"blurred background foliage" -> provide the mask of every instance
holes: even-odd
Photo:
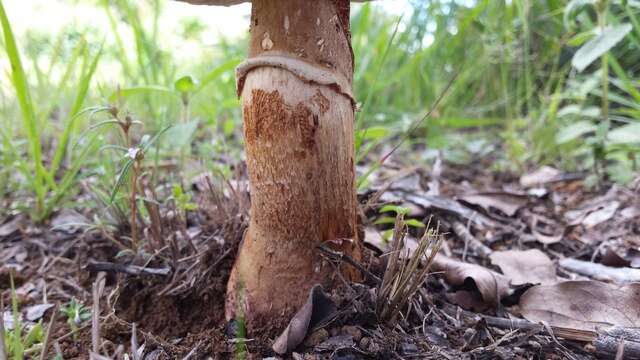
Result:
[[[495,170],[521,172],[545,163],[568,170],[588,172],[592,186],[606,178],[625,184],[634,178],[640,141],[640,1],[630,0],[412,0],[394,12],[376,2],[352,6],[352,33],[356,64],[354,89],[359,101],[356,140],[359,163],[366,170],[380,155],[381,149],[392,147],[414,122],[430,110],[453,76],[457,74],[451,89],[406,145],[427,168],[438,155],[451,162],[465,164],[478,157],[492,156]],[[125,156],[118,151],[134,146],[118,132],[110,130],[115,112],[142,124],[133,126],[133,139],[155,134],[171,126],[146,154],[149,188],[165,186],[167,192],[207,169],[229,178],[233,164],[242,159],[241,113],[235,91],[234,67],[246,56],[247,34],[217,37],[213,44],[206,35],[209,24],[196,17],[181,16],[173,28],[166,29],[167,2],[163,0],[80,0],[64,4],[98,9],[94,25],[79,25],[71,21],[55,31],[28,30],[15,37],[11,26],[31,19],[15,17],[2,7],[3,26],[0,91],[0,214],[27,210],[35,219],[46,219],[55,209],[70,205],[69,200],[95,207],[109,203],[108,195],[124,174]],[[94,196],[75,197],[80,193]]]

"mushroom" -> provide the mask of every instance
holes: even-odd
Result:
[[[340,278],[359,281],[359,274],[351,267],[342,264],[338,270],[320,255],[318,248],[321,244],[349,256],[357,262],[361,257],[361,244],[357,234],[357,205],[355,181],[354,120],[355,102],[352,89],[354,59],[350,41],[349,18],[350,7],[349,0],[252,0],[249,57],[236,68],[237,93],[242,103],[245,144],[251,196],[250,224],[242,242],[227,286],[226,313],[227,320],[243,315],[249,331],[287,319],[303,304],[311,288],[318,283],[330,289]],[[194,4],[230,5],[246,2],[242,0],[183,0]]]

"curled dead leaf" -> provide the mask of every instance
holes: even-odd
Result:
[[[281,355],[290,352],[302,343],[308,332],[332,317],[336,314],[336,306],[332,299],[327,296],[320,285],[315,285],[310,291],[307,301],[305,303],[292,318],[287,327],[279,337],[275,341],[272,348],[275,352]]]
[[[467,263],[438,254],[435,258],[431,266],[432,272],[443,272],[446,281],[452,285],[461,288],[449,296],[450,300],[467,309],[472,309],[476,311],[481,311],[490,307],[494,307],[505,297],[509,296],[513,293],[509,285],[509,279],[505,276],[476,264]]]

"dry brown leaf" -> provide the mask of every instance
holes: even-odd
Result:
[[[445,280],[452,285],[459,287],[464,287],[465,289],[457,292],[450,296],[450,299],[466,309],[472,309],[478,311],[497,305],[501,299],[511,294],[508,278],[500,274],[485,268],[479,265],[467,263],[438,254],[435,258],[431,266],[432,272],[440,272],[444,273]]]
[[[640,327],[640,283],[634,283],[622,286],[595,281],[567,281],[551,285],[539,285],[528,289],[520,299],[520,306],[522,314],[526,319],[535,322],[545,322],[552,326],[566,327],[576,329],[595,331],[597,327],[621,326],[626,327]]]
[[[558,225],[548,219],[544,219],[538,216],[534,216],[531,225],[531,231],[537,241],[543,244],[547,245],[559,242],[563,239],[565,229],[558,229]]]
[[[22,216],[16,216],[11,220],[1,225],[0,226],[0,238],[6,237],[17,231],[24,223],[26,219]]]
[[[605,194],[601,196],[582,203],[581,206],[576,209],[566,211],[564,215],[565,218],[570,225],[583,225],[588,228],[591,228],[612,218],[620,207],[621,203],[617,200],[624,194],[620,188],[614,186]]]
[[[283,332],[275,341],[272,347],[275,352],[282,355],[291,351],[301,344],[309,331],[335,315],[336,311],[336,306],[332,299],[327,296],[320,285],[315,285],[310,291],[307,301],[305,303],[292,318],[287,327]]]
[[[561,171],[548,166],[544,166],[528,174],[522,175],[520,179],[520,184],[524,187],[530,187],[544,184],[552,182],[556,179],[561,175]]]
[[[468,203],[479,206],[488,211],[492,209],[496,209],[508,216],[514,216],[519,209],[526,205],[527,201],[527,197],[522,195],[504,192],[483,192],[481,193],[469,194],[460,196],[459,199]]]
[[[55,305],[50,303],[47,303],[43,304],[33,305],[28,307],[24,310],[26,315],[26,319],[29,321],[36,321],[42,318],[46,312],[48,310],[53,307]]]
[[[91,222],[84,216],[76,211],[72,209],[63,209],[54,216],[51,221],[51,225],[52,229],[64,232],[70,234],[74,233],[78,231],[85,226]]]
[[[492,263],[500,268],[503,274],[510,279],[513,285],[526,284],[552,284],[557,282],[555,266],[549,257],[541,251],[537,249],[530,249],[522,251],[517,250],[499,251],[495,251],[489,256]]]

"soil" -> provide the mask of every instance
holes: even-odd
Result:
[[[198,190],[200,210],[190,214],[187,223],[190,241],[183,237],[184,227],[174,221],[166,224],[168,242],[161,248],[146,248],[140,257],[127,256],[112,238],[126,244],[126,227],[114,233],[73,229],[68,231],[52,230],[48,224],[34,225],[24,218],[16,231],[0,238],[0,288],[4,305],[11,302],[11,278],[21,309],[46,302],[65,305],[72,297],[93,310],[92,287],[98,278],[97,273],[86,269],[93,260],[128,265],[143,265],[151,269],[170,269],[169,275],[106,273],[104,289],[101,293],[99,326],[102,354],[122,358],[122,354],[131,352],[133,336],[139,346],[144,345],[142,359],[221,359],[241,357],[256,358],[276,356],[271,346],[290,319],[280,319],[243,337],[241,321],[227,322],[224,316],[224,301],[229,274],[247,222],[247,210],[238,196],[246,200],[247,194],[223,195]],[[595,357],[593,347],[588,343],[553,337],[544,331],[502,329],[488,324],[490,317],[517,319],[517,299],[506,300],[481,312],[464,311],[451,297],[452,290],[475,290],[473,282],[457,288],[436,275],[429,277],[394,325],[380,322],[376,315],[376,282],[370,278],[362,283],[345,282],[328,294],[337,306],[337,313],[327,325],[308,331],[305,341],[284,357],[299,359],[420,358],[449,359],[466,358],[579,359]],[[581,176],[571,176],[545,186],[549,194],[538,197],[533,196],[512,216],[473,204],[460,203],[496,222],[495,228],[488,228],[482,237],[491,250],[518,248],[538,248],[553,257],[601,258],[600,243],[586,240],[596,232],[605,239],[638,237],[640,222],[634,218],[618,217],[590,227],[574,225],[565,228],[563,240],[544,246],[531,238],[532,217],[543,218],[552,228],[562,222],[559,214],[610,195],[625,208],[638,205],[632,189],[611,185],[592,190],[586,187]],[[410,199],[420,189],[429,188],[435,179],[421,171],[406,171],[410,166],[401,162],[391,163],[374,180],[370,189],[359,196],[363,212],[361,226],[370,230],[382,203],[394,202],[409,206],[402,198]],[[486,164],[479,160],[472,166],[445,164],[438,179],[440,197],[454,199],[466,189],[489,189],[522,193],[518,183],[520,177],[510,173],[489,173]],[[83,321],[77,334],[73,334],[61,313],[53,327],[50,355],[59,349],[65,359],[87,359],[92,347],[91,320]],[[452,231],[449,225],[464,219],[460,213],[414,205],[410,216],[424,221],[433,216],[448,230],[447,248],[453,257],[468,257],[466,261],[499,271]],[[361,267],[379,278],[384,277],[385,259],[379,246],[367,240]],[[395,201],[381,197],[375,201],[381,187],[398,196]],[[47,325],[53,313],[49,309],[40,320]],[[409,236],[418,236],[424,230],[412,228]],[[9,223],[12,219],[0,220],[0,225]],[[390,225],[377,225],[379,231]],[[79,214],[90,219],[90,213]]]

